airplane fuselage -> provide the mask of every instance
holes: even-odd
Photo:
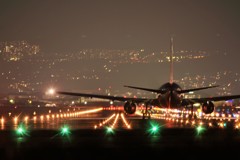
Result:
[[[158,97],[159,105],[160,107],[169,108],[178,108],[182,107],[182,102],[183,96],[178,92],[182,90],[180,86],[178,84],[174,83],[166,83],[162,85],[159,90],[161,91],[161,93]]]

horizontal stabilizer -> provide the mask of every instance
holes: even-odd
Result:
[[[143,90],[156,93],[162,93],[161,90],[154,89],[146,88],[139,87],[131,86],[127,86],[125,85],[124,87],[136,89]]]
[[[188,93],[188,92],[202,90],[212,88],[219,87],[219,85],[217,85],[215,86],[203,87],[199,88],[189,89],[178,91],[179,94],[184,93]]]

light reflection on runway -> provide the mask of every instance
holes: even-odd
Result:
[[[125,114],[121,107],[111,108],[106,108],[98,106],[93,107],[85,107],[63,108],[43,108],[40,110],[37,108],[22,108],[22,111],[19,107],[17,112],[11,111],[5,111],[5,115],[2,115],[0,122],[0,130],[7,130],[12,129],[16,130],[19,124],[23,124],[27,126],[30,130],[42,130],[44,129],[55,130],[59,129],[62,125],[67,124],[69,125],[71,129],[102,129],[106,127],[110,127],[113,129],[142,129],[142,121],[149,121],[147,120],[142,120],[142,115],[141,110],[137,110],[136,115],[130,116]],[[151,115],[151,119],[156,121],[161,125],[167,128],[192,128],[202,126],[209,128],[226,128],[239,129],[240,124],[238,118],[230,117],[212,117],[206,116],[206,118],[190,119],[184,116],[180,116],[177,114],[171,114],[171,116],[166,116],[165,112],[159,112]]]

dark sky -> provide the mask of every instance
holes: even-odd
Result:
[[[169,50],[169,35],[175,35],[175,49],[200,50],[216,50],[225,51],[230,54],[238,55],[240,48],[240,0],[0,0],[0,41],[13,40],[28,40],[32,42],[40,44],[44,50],[66,50],[87,48],[130,49],[140,48],[151,49],[159,49]]]

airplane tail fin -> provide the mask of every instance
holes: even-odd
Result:
[[[170,46],[170,53],[171,51],[170,56],[170,84],[174,83],[173,82],[173,52],[174,54],[173,45],[173,37],[171,37]]]

